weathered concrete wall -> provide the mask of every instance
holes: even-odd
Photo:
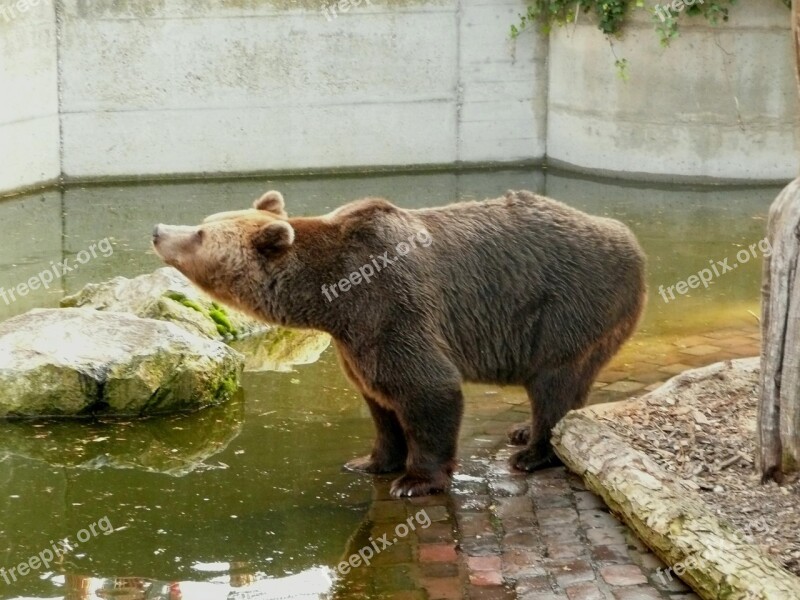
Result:
[[[777,0],[751,0],[733,7],[730,21],[718,27],[709,27],[703,19],[680,19],[680,36],[667,48],[661,48],[651,20],[641,12],[626,27],[623,38],[614,42],[614,53],[590,20],[583,18],[577,26],[555,30],[551,38],[547,153],[549,162],[579,169],[615,173],[638,178],[681,176],[694,179],[789,180],[800,171],[798,132],[797,89],[794,73],[788,10]],[[614,54],[629,61],[629,81],[621,79],[613,67]]]
[[[269,171],[292,169],[448,164],[458,161],[507,161],[543,158],[546,73],[542,41],[515,49],[508,39],[508,27],[525,3],[521,0],[446,2],[365,3],[329,20],[315,1],[294,9],[275,2],[202,3],[186,1],[151,3],[63,0],[63,92],[64,170],[66,177],[89,178],[110,176]]]
[[[43,183],[57,179],[60,173],[56,30],[56,21],[53,0],[39,0],[35,6],[26,5],[28,10],[19,10],[6,0],[0,0],[0,193]]]
[[[455,8],[459,25],[458,98],[455,108],[458,113],[458,145],[457,160],[470,163],[491,161],[504,162],[519,160],[542,160],[545,156],[547,100],[547,38],[542,35],[531,36],[523,45],[509,40],[510,26],[518,20],[518,15],[525,12],[527,2],[523,0],[460,0]],[[436,55],[435,41],[426,52]]]

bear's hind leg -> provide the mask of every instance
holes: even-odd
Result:
[[[570,363],[556,368],[543,369],[535,375],[532,382],[526,386],[532,407],[532,421],[526,447],[511,456],[511,465],[520,470],[529,472],[561,464],[550,444],[551,430],[562,417],[570,410],[582,406],[585,402],[595,376],[599,367],[592,365]]]
[[[369,455],[353,459],[344,465],[345,470],[375,474],[393,473],[403,470],[407,457],[408,452],[404,433],[397,416],[394,411],[384,408],[369,396],[363,395],[370,410],[376,429],[376,437],[372,451]]]

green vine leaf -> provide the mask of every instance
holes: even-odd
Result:
[[[519,22],[511,26],[511,37],[516,38],[525,30],[537,22],[543,32],[548,33],[554,25],[563,26],[575,22],[578,12],[593,13],[598,19],[598,28],[608,36],[618,36],[624,28],[624,24],[632,9],[646,9],[644,0],[533,0],[528,6],[526,14],[519,16]],[[652,18],[655,31],[662,46],[668,46],[672,40],[679,36],[679,19],[685,17],[702,17],[712,24],[728,21],[730,9],[738,0],[661,0],[652,10]],[[616,59],[615,64],[622,78],[627,79],[627,61],[623,59]],[[791,9],[791,0],[776,0],[785,6]]]

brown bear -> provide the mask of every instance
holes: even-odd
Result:
[[[615,220],[591,216],[553,200],[525,191],[508,191],[503,198],[408,211],[377,197],[354,201],[320,217],[288,218],[280,192],[269,192],[256,201],[253,209],[215,214],[196,227],[156,225],[153,236],[154,249],[166,263],[177,268],[212,297],[270,323],[326,331],[333,337],[344,371],[364,396],[378,432],[371,454],[347,463],[346,468],[375,474],[405,471],[391,486],[394,497],[428,494],[445,490],[455,465],[457,440],[463,408],[461,381],[524,385],[532,405],[532,420],[510,430],[511,442],[526,445],[512,457],[512,466],[529,472],[556,462],[549,442],[551,429],[568,410],[582,406],[598,371],[633,332],[645,302],[645,258],[631,230]]]

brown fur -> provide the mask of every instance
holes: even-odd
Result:
[[[456,445],[463,406],[461,381],[524,385],[531,399],[533,420],[512,430],[511,439],[526,446],[511,459],[515,467],[530,471],[553,463],[549,440],[551,427],[569,410],[583,405],[597,373],[633,332],[645,301],[644,256],[632,233],[618,221],[590,216],[563,204],[524,191],[510,192],[498,199],[417,210],[403,210],[382,199],[358,200],[320,218],[286,218],[282,197],[265,194],[252,210],[212,216],[198,228],[156,230],[154,243],[159,254],[214,297],[267,321],[287,326],[318,329],[332,334],[346,374],[364,395],[376,425],[377,439],[370,455],[347,464],[350,468],[375,473],[406,471],[392,486],[394,496],[431,493],[445,488],[455,465]],[[425,230],[433,241],[426,247],[418,246],[365,281],[329,301],[321,290],[349,276],[387,250],[395,256],[397,245]]]

